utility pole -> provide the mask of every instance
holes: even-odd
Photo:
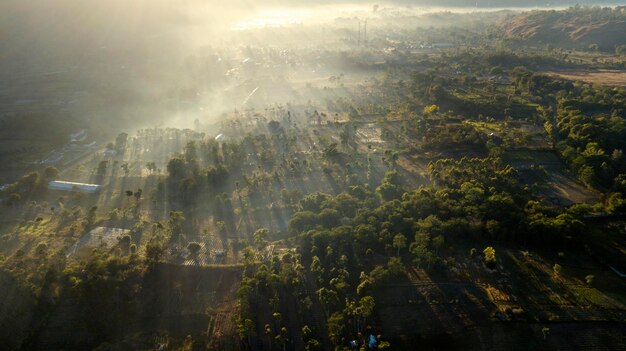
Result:
[[[357,46],[360,46],[361,34],[361,22],[362,21],[358,20],[358,33],[357,42]]]

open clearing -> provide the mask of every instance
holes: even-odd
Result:
[[[532,184],[536,182],[540,184],[546,183],[537,189],[537,195],[541,195],[545,197],[556,204],[566,206],[576,203],[595,203],[599,198],[598,194],[586,187],[568,170],[558,157],[555,152],[547,150],[512,150],[506,152],[503,158],[505,162],[509,164],[519,172],[522,181],[528,184]]]
[[[593,71],[585,70],[564,70],[560,71],[545,72],[550,75],[576,81],[582,81],[588,83],[619,87],[626,87],[626,71],[620,70],[591,70]]]

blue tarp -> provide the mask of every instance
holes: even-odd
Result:
[[[368,344],[369,348],[375,348],[377,345],[377,341],[376,337],[372,334],[370,334],[369,337]]]

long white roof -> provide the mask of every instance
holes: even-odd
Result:
[[[49,189],[56,190],[72,190],[77,189],[82,191],[93,192],[98,191],[101,187],[100,185],[94,184],[82,183],[62,181],[50,181],[48,185]]]

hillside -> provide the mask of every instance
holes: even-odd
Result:
[[[588,48],[597,44],[600,50],[611,51],[617,46],[626,44],[626,38],[623,34],[626,30],[626,7],[608,8],[584,8],[576,7],[561,11],[538,11],[526,12],[509,18],[504,21],[503,26],[506,34],[511,37],[524,39],[538,43],[544,43],[569,48]]]

